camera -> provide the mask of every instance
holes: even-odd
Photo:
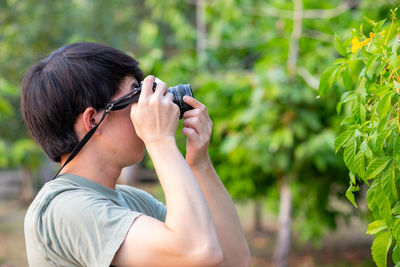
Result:
[[[173,87],[169,87],[168,90],[174,97],[173,102],[179,107],[180,111],[180,119],[183,118],[183,113],[189,110],[194,108],[187,104],[183,101],[183,97],[186,95],[194,97],[190,84],[180,84]],[[142,81],[138,87],[133,87],[131,91],[118,99],[111,102],[107,104],[106,108],[106,112],[118,110],[122,109],[133,103],[138,102],[141,91]],[[155,81],[153,84],[153,90],[154,92],[157,85]]]

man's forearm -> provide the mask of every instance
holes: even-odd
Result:
[[[209,159],[207,163],[200,167],[192,167],[192,170],[200,185],[212,214],[220,242],[224,255],[224,261],[222,266],[249,266],[250,256],[249,251],[236,209],[229,194],[220,180]]]
[[[166,225],[172,230],[178,233],[181,233],[183,238],[186,238],[188,242],[201,242],[202,239],[208,239],[218,244],[218,240],[211,214],[201,189],[196,179],[177,147],[174,140],[165,141],[147,146],[147,149],[152,159],[161,184],[165,193],[167,210]]]

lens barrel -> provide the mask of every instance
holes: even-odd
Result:
[[[178,105],[178,106],[180,110],[180,118],[184,117],[183,116],[183,113],[187,111],[188,110],[193,109],[190,105],[186,104],[183,100],[183,97],[186,95],[193,97],[194,97],[190,84],[180,84],[178,85],[173,87],[169,87],[167,91],[173,94],[174,98],[173,102]]]

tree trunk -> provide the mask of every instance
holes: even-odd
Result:
[[[279,225],[279,229],[276,249],[275,254],[275,266],[280,267],[284,267],[288,266],[288,258],[290,249],[291,229],[291,208],[292,204],[291,193],[287,179],[284,175],[279,182],[281,182],[280,187],[280,202]]]
[[[260,200],[256,200],[255,203],[254,209],[254,213],[253,228],[254,232],[260,232],[263,230],[262,223],[262,204]]]
[[[196,3],[196,27],[197,39],[196,46],[197,62],[199,66],[203,65],[205,62],[206,57],[205,52],[207,40],[206,31],[205,7],[205,0],[197,0]]]
[[[302,32],[303,7],[303,5],[302,0],[294,0],[293,23],[293,29],[291,34],[289,52],[287,64],[288,71],[290,80],[293,81],[294,78],[296,74],[297,62],[299,51],[299,40],[301,36]]]

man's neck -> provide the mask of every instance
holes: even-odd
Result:
[[[68,163],[60,173],[60,174],[64,174],[68,173],[77,175],[95,182],[112,189],[115,189],[117,179],[120,175],[122,168],[118,166],[114,166],[111,162],[103,162],[100,159],[91,157],[92,158],[86,157],[83,152],[81,155],[77,155],[72,161]],[[65,157],[63,155],[61,163],[64,163],[68,156],[67,154]]]

